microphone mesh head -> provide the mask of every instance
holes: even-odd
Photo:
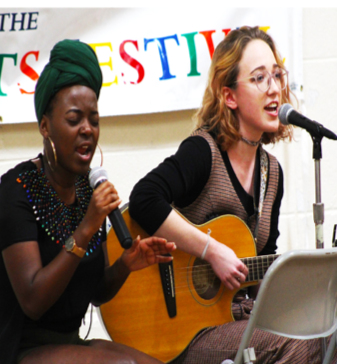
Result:
[[[94,189],[98,182],[108,180],[108,176],[107,171],[103,168],[99,166],[95,167],[94,167],[90,170],[89,177],[89,183],[91,187],[92,188]]]
[[[281,105],[281,106],[279,110],[278,115],[280,122],[284,125],[289,125],[288,118],[289,113],[293,110],[293,107],[289,104],[288,103]]]

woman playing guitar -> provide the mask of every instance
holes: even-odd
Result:
[[[253,234],[258,255],[275,254],[277,249],[279,211],[283,192],[283,175],[281,167],[275,157],[265,151],[262,145],[292,138],[292,129],[279,123],[278,110],[282,104],[291,102],[287,71],[271,37],[257,27],[244,27],[231,31],[219,45],[214,52],[207,86],[201,107],[197,113],[197,126],[192,135],[182,142],[176,154],[168,158],[137,183],[130,195],[129,215],[150,235],[154,234],[176,242],[177,248],[208,262],[225,287],[230,290],[238,290],[248,274],[247,266],[236,256],[234,250],[214,239],[211,232],[207,234],[184,220],[176,211],[180,212],[194,224],[202,224],[218,215],[231,214],[240,217],[248,226]],[[233,302],[233,314],[236,321],[207,329],[198,334],[175,363],[194,364],[217,364],[226,359],[234,359],[251,310],[256,291],[238,291]],[[318,341],[305,342],[283,338],[257,330],[251,343],[255,350],[258,363],[318,363],[320,356]]]

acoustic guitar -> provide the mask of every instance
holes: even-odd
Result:
[[[176,249],[172,254],[174,258],[172,262],[163,264],[157,264],[136,272],[131,273],[124,285],[113,299],[100,307],[100,313],[101,319],[108,333],[112,340],[129,346],[144,352],[164,362],[169,362],[179,355],[188,345],[199,331],[205,328],[230,322],[234,320],[231,309],[231,303],[237,290],[232,291],[225,288],[207,262]],[[245,287],[256,284],[262,279],[268,268],[278,256],[274,255],[257,257],[254,239],[247,225],[238,217],[231,215],[225,215],[214,219],[203,225],[193,225],[205,233],[210,229],[212,237],[233,249],[237,255],[249,269],[249,274],[241,287]],[[112,228],[107,237],[107,246],[110,265],[122,254],[122,249]],[[130,217],[127,207],[121,211],[133,239],[139,234],[143,239],[149,235]]]

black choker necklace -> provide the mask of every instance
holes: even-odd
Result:
[[[249,140],[242,136],[241,135],[241,140],[245,142],[247,144],[251,146],[255,146],[254,147],[259,145],[262,141],[262,137],[257,141],[253,141]]]

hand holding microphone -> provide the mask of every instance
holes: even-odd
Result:
[[[326,137],[330,139],[337,140],[337,135],[331,131],[327,129],[321,124],[315,121],[309,119],[304,116],[293,109],[293,107],[289,104],[283,104],[280,108],[278,114],[280,122],[284,125],[288,125],[290,124],[301,127],[311,134],[312,137]]]
[[[111,223],[118,239],[121,245],[125,249],[129,249],[132,245],[133,241],[121,213],[118,207],[111,212],[108,216]],[[98,187],[102,183],[108,180],[108,176],[106,170],[101,167],[95,167],[90,170],[89,176],[89,180],[90,186],[94,189]]]

